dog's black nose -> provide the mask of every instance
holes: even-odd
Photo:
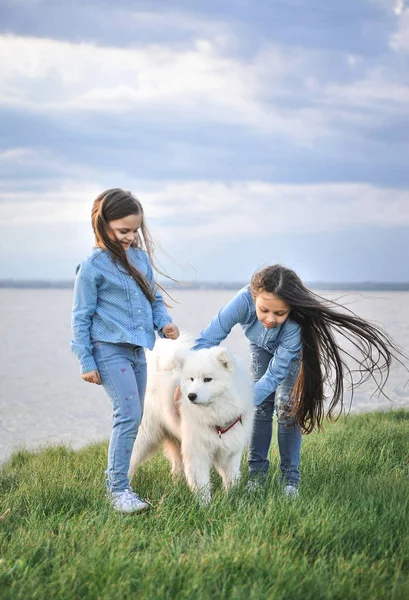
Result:
[[[188,399],[193,402],[197,399],[197,394],[193,393],[189,393],[188,395]]]

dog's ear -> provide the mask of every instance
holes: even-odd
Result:
[[[215,347],[214,352],[217,359],[220,363],[227,371],[232,372],[234,371],[234,358],[230,351],[226,348],[222,347]]]

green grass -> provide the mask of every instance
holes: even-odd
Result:
[[[176,484],[172,482],[167,461],[159,457],[140,469],[133,483],[135,489],[152,503],[153,509],[144,515],[130,516],[114,514],[104,498],[104,474],[107,444],[96,444],[75,452],[64,447],[47,448],[35,453],[22,450],[14,454],[0,472],[0,594],[1,600],[70,599],[225,599],[310,599],[408,600],[409,590],[409,412],[395,411],[355,416],[326,427],[325,432],[308,436],[304,440],[301,465],[303,478],[300,497],[296,502],[284,498],[276,482],[278,461],[277,446],[273,446],[271,475],[265,492],[249,497],[244,490],[244,480],[234,492],[225,497],[217,476],[213,475],[214,499],[210,508],[200,508],[183,482]]]

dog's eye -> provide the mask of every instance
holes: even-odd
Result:
[[[193,382],[194,380],[195,379],[191,377],[190,380],[191,381]]]
[[[206,383],[212,381],[212,378],[207,378],[209,377],[205,378],[204,379],[205,384]]]

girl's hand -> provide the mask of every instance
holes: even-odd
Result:
[[[180,335],[178,327],[172,323],[167,323],[162,329],[162,334],[167,338],[174,340],[176,340],[179,336]]]
[[[96,370],[82,374],[81,376],[83,380],[89,383],[93,383],[101,386],[102,382],[99,374],[100,373]]]

